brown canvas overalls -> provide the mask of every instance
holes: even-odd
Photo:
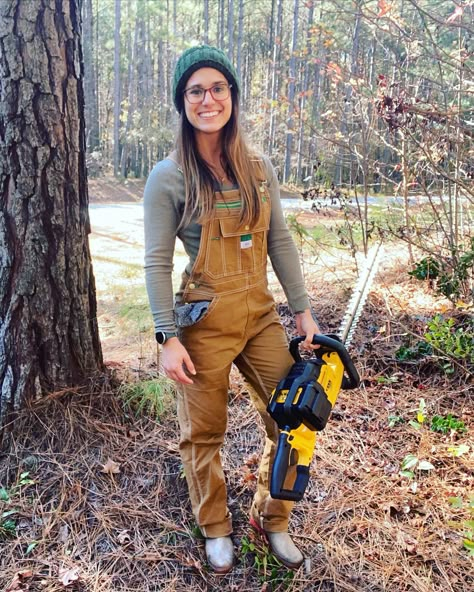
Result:
[[[187,350],[196,368],[193,385],[181,385],[178,397],[178,416],[181,432],[180,449],[194,514],[204,536],[209,538],[227,536],[232,532],[231,515],[227,507],[226,488],[220,455],[226,429],[229,376],[232,363],[236,365],[254,390],[251,397],[265,424],[266,438],[251,515],[268,532],[286,531],[292,503],[271,498],[269,492],[269,477],[278,438],[278,428],[265,409],[272,390],[291,367],[293,360],[288,351],[287,340],[267,284],[267,235],[270,219],[271,205],[266,183],[262,182],[260,189],[262,204],[260,216],[252,227],[239,225],[240,198],[238,189],[216,193],[215,213],[212,219],[203,225],[199,251],[190,276],[184,275],[182,302],[187,303],[203,300],[211,300],[208,312],[195,324],[180,330],[180,339]]]

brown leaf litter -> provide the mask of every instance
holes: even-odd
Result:
[[[304,499],[295,506],[289,528],[308,559],[307,566],[292,575],[282,568],[264,570],[254,563],[254,553],[243,553],[242,544],[252,538],[248,519],[263,438],[263,426],[249,402],[248,390],[238,374],[233,372],[229,402],[229,427],[222,456],[226,473],[238,560],[233,572],[224,577],[215,576],[207,567],[202,540],[197,537],[178,451],[178,430],[173,408],[158,422],[144,418],[137,419],[121,407],[115,383],[106,377],[89,391],[65,391],[23,412],[5,438],[0,463],[0,486],[11,492],[10,501],[0,501],[0,513],[14,509],[15,536],[0,536],[0,589],[10,592],[58,592],[66,590],[77,592],[226,591],[385,592],[464,592],[474,589],[473,564],[462,544],[460,524],[469,517],[465,509],[450,506],[449,497],[466,498],[473,488],[473,448],[469,433],[445,435],[411,427],[421,396],[426,400],[428,415],[452,413],[473,427],[472,386],[467,377],[451,382],[429,362],[416,365],[396,362],[393,354],[408,328],[416,332],[421,321],[399,306],[402,291],[380,293],[375,287],[363,316],[352,352],[364,382],[359,390],[342,392],[326,430],[319,435],[311,469],[311,480]],[[335,330],[348,293],[338,287],[318,286],[315,279],[313,293],[324,332]],[[430,461],[435,469],[418,472],[412,480],[399,476],[401,462],[408,453]],[[471,452],[455,458],[448,448],[469,443]],[[295,329],[283,305],[279,308],[290,335]],[[21,474],[27,472],[34,483],[15,488]],[[397,415],[404,420],[389,428],[388,417]]]

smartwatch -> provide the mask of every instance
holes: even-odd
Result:
[[[170,332],[158,331],[155,334],[156,342],[157,340],[158,344],[162,345],[167,342],[170,338],[175,337],[178,335],[174,332]]]

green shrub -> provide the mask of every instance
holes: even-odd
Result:
[[[435,279],[439,277],[440,269],[440,264],[436,260],[431,257],[425,257],[415,264],[415,268],[407,274],[416,279],[421,280],[430,280]]]
[[[435,432],[439,432],[445,434],[452,431],[452,430],[461,433],[466,431],[466,429],[463,421],[456,418],[451,415],[453,414],[449,414],[445,416],[438,416],[436,415],[432,417],[431,422],[430,429]]]
[[[465,360],[474,365],[474,331],[469,328],[461,327],[455,328],[455,319],[451,318],[444,319],[442,315],[436,315],[428,324],[428,330],[425,334],[425,339],[436,351],[442,355],[459,360]]]
[[[467,245],[464,245],[464,252],[460,247],[456,249],[447,257],[439,257],[435,259],[433,256],[426,257],[417,262],[414,269],[407,273],[411,276],[419,280],[436,280],[436,292],[446,297],[453,301],[464,298],[472,302],[474,298],[474,294],[470,285],[474,272],[474,236]]]
[[[433,352],[431,345],[424,341],[419,341],[414,347],[406,346],[402,346],[395,352],[395,356],[397,360],[402,361],[406,361],[417,360],[425,356],[431,355]]]

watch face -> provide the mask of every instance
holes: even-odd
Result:
[[[156,334],[156,339],[159,344],[164,344],[166,340],[166,333],[162,331],[158,331]]]

